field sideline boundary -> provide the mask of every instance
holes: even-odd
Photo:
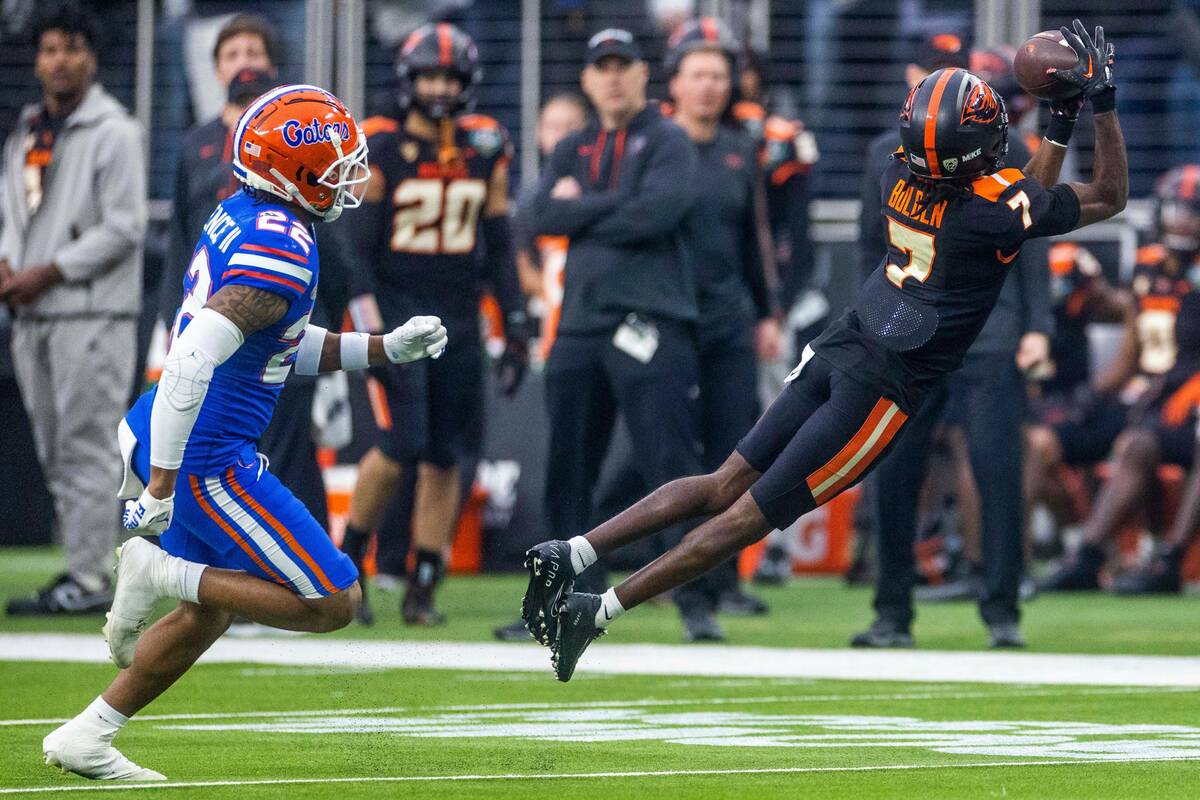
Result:
[[[582,673],[891,681],[1152,687],[1200,687],[1200,657],[961,651],[822,649],[646,644],[593,644],[581,665]],[[201,663],[246,663],[297,666],[309,666],[545,672],[550,680],[549,652],[534,643],[391,641],[301,637],[282,639],[221,639],[202,658]],[[109,662],[108,650],[100,635],[35,633],[31,634],[0,634],[0,660],[90,663]]]
[[[571,702],[569,707],[583,709],[624,708],[655,708],[793,703],[808,703],[978,699],[1083,696],[1105,696],[1200,692],[1192,687],[1108,687],[1086,688],[1060,687],[1049,689],[1014,687],[1009,691],[963,691],[959,690],[865,694],[816,694],[764,696],[758,697],[652,698]],[[294,718],[334,716],[370,716],[382,714],[530,711],[562,709],[563,703],[496,703],[490,704],[393,706],[345,709],[341,708],[290,710],[215,712],[157,714],[138,714],[132,721],[143,722]],[[67,722],[69,718],[0,719],[0,727],[42,726]]]
[[[530,774],[399,776],[375,776],[319,778],[255,779],[218,781],[96,783],[51,787],[0,787],[0,795],[35,794],[55,792],[132,791],[159,789],[205,788],[257,786],[366,783],[400,783],[626,778],[843,773],[955,769],[1051,766],[1098,764],[1124,764],[1142,762],[1200,761],[1196,758],[1166,758],[1088,759],[971,762],[967,763],[869,765],[837,767],[797,767],[644,771]]]

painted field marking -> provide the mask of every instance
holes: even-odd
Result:
[[[1161,758],[1145,759],[1132,758],[1117,762],[1108,759],[977,762],[958,764],[906,764],[834,767],[802,767],[643,771],[535,774],[392,776],[228,780],[222,781],[101,783],[48,787],[0,787],[0,795],[101,791],[134,791],[156,789],[238,787],[246,786],[375,783],[455,782],[616,778],[642,778],[696,776],[844,773],[946,769],[1056,766],[1094,764],[1121,764],[1145,761],[1200,761],[1196,758]]]
[[[967,699],[1130,695],[1174,693],[1191,694],[1200,691],[1189,687],[1135,687],[1081,688],[1065,687],[1056,690],[1021,688],[1010,691],[936,691],[891,693],[786,695],[751,697],[645,699],[584,701],[570,704],[574,708],[655,707],[826,702],[930,700],[954,700]],[[132,718],[132,722],[240,719],[343,715],[348,716],[421,712],[474,712],[558,709],[564,707],[559,703],[510,703],[502,704],[432,705],[375,707],[371,708],[221,712],[208,713],[140,714]],[[69,718],[0,719],[0,727],[36,726],[65,723]]]
[[[929,683],[951,682],[1048,685],[1183,686],[1200,687],[1200,657],[955,651],[816,649],[729,646],[700,648],[688,645],[602,644],[590,648],[580,670],[582,678],[591,673],[686,676],[876,680]],[[200,659],[206,663],[247,663],[282,666],[323,665],[337,667],[366,667],[550,673],[547,651],[532,642],[522,644],[356,640],[304,637],[280,640],[220,640]],[[109,657],[101,636],[81,634],[0,634],[0,660],[105,663]]]

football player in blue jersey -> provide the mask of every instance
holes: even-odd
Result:
[[[337,334],[309,324],[319,273],[314,224],[358,205],[368,176],[366,138],[349,111],[336,97],[314,86],[284,86],[264,94],[248,107],[233,133],[234,171],[244,188],[217,206],[205,225],[184,278],[184,299],[176,317],[159,387],[140,397],[117,431],[126,470],[120,497],[128,500],[123,525],[139,535],[118,548],[117,588],[104,633],[119,674],[82,713],[44,737],[43,750],[47,763],[92,779],[163,780],[165,776],[134,764],[112,746],[112,739],[132,716],[171,686],[224,632],[235,615],[287,630],[326,632],[346,626],[362,597],[353,563],[339,552],[307,509],[269,472],[254,446],[268,423],[283,383],[293,367],[302,374],[364,368],[440,355],[447,335],[436,317],[417,317],[385,335]],[[154,605],[162,599],[178,600],[180,606],[146,630]]]

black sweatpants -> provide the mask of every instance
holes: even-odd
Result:
[[[624,416],[631,435],[637,466],[646,484],[655,487],[699,471],[700,465],[696,447],[694,399],[700,376],[695,340],[690,326],[676,321],[656,320],[659,344],[649,363],[643,363],[613,345],[613,332],[584,335],[559,333],[549,357],[545,369],[546,399],[550,430],[545,507],[549,535],[563,540],[586,533],[593,518],[593,495],[618,411]],[[603,590],[607,581],[600,563],[583,574],[577,584],[580,591]]]
[[[723,464],[733,452],[738,442],[754,425],[760,411],[757,390],[757,357],[754,345],[754,322],[737,319],[733,325],[705,326],[700,333],[700,387],[699,406],[700,440],[703,448],[702,467],[705,472],[713,472]],[[715,611],[722,593],[736,589],[738,581],[736,555],[709,572],[675,590],[673,597],[681,612],[700,605]],[[671,547],[678,543],[677,539],[666,543]]]
[[[895,447],[876,473],[877,528],[879,540],[879,567],[874,604],[876,612],[906,625],[913,619],[912,590],[915,579],[914,547],[918,497],[926,472],[929,440],[937,423],[947,416],[964,426],[972,469],[981,495],[985,593],[980,605],[981,616],[989,623],[1015,622],[1019,619],[1018,592],[1023,563],[1022,534],[1023,510],[1021,487],[1022,451],[1021,426],[1025,405],[1024,384],[1010,353],[968,355],[962,367],[931,392],[917,414],[910,420]]]

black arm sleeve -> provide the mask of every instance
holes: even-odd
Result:
[[[1054,320],[1050,300],[1048,253],[1049,249],[1049,241],[1043,237],[1026,242],[1015,264],[1020,290],[1022,333],[1037,332],[1052,336],[1054,329]]]
[[[619,246],[632,244],[665,235],[678,227],[694,201],[697,158],[694,147],[682,131],[677,129],[655,141],[645,170],[636,191],[588,229],[588,236],[605,243]]]
[[[745,212],[743,224],[743,243],[742,274],[751,292],[755,308],[756,319],[760,320],[777,315],[778,309],[775,293],[778,282],[766,211],[765,197],[760,174],[755,170],[750,175],[751,191],[749,196],[751,200]]]
[[[187,219],[187,206],[189,194],[188,172],[185,158],[181,152],[176,169],[165,261],[158,293],[159,317],[169,329],[173,324],[175,315],[182,301],[182,289],[183,279],[196,242],[188,242]]]
[[[391,203],[382,202],[365,202],[350,215],[345,215],[333,224],[334,230],[330,231],[337,244],[349,289],[349,297],[354,298],[366,294],[375,294],[378,288],[375,271],[380,260],[380,248],[386,236]]]
[[[790,263],[782,282],[780,301],[785,308],[790,306],[796,298],[809,284],[813,269],[813,255],[809,232],[809,208],[811,185],[811,172],[799,172],[789,177],[779,192],[784,195],[785,218],[790,244]]]
[[[885,165],[874,160],[876,147],[868,149],[860,190],[860,210],[858,244],[858,273],[857,280],[860,285],[878,266],[886,253],[882,225],[882,206],[880,184],[882,173]]]
[[[524,299],[520,289],[514,254],[512,232],[509,219],[506,214],[484,218],[481,222],[485,253],[485,278],[490,284],[506,320],[515,312],[524,312]]]

